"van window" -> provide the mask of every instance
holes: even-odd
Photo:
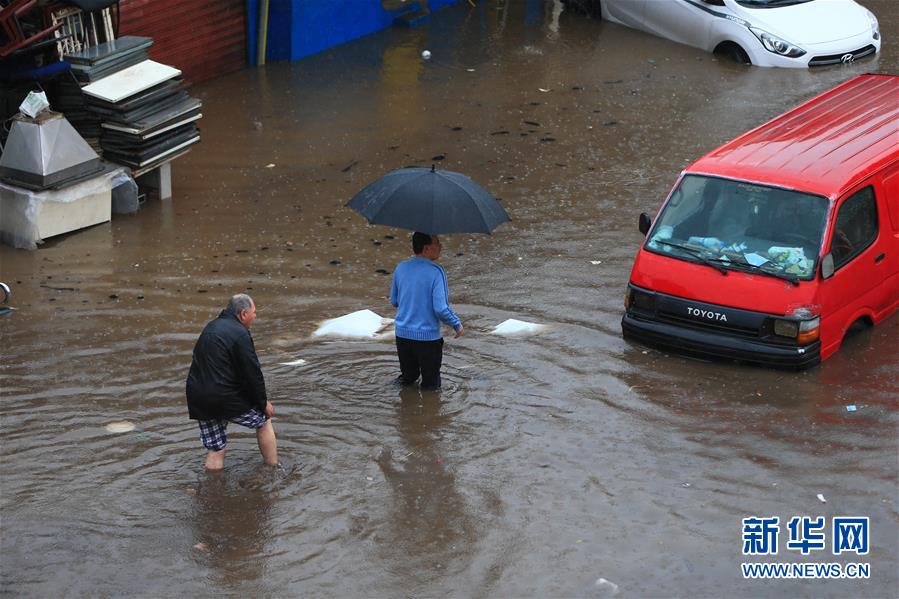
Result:
[[[712,261],[717,267],[751,271],[774,276],[809,279],[813,276],[821,247],[829,205],[827,198],[778,188],[708,176],[686,175],[672,193],[648,238],[646,246],[648,250],[682,260],[706,263]]]
[[[878,223],[876,202],[873,187],[869,186],[852,195],[842,203],[837,214],[831,246],[835,268],[838,269],[850,261],[873,243],[878,233]]]

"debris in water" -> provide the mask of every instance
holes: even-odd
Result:
[[[600,577],[595,581],[594,586],[598,588],[606,589],[612,593],[617,593],[618,589],[618,585],[604,578]]]
[[[338,260],[331,260],[329,263],[329,264],[334,265],[340,265],[342,261]]]
[[[549,92],[552,90],[550,89],[542,88],[538,88],[538,91],[545,93]]]
[[[826,503],[827,501],[823,495],[823,494],[818,493],[820,494],[817,494],[817,497],[822,503]]]
[[[134,423],[127,421],[119,421],[107,424],[105,428],[108,432],[115,433],[124,433],[129,432],[135,429]]]
[[[375,273],[383,275],[387,275],[391,274],[385,269],[377,269],[376,268]]]
[[[299,359],[288,362],[279,363],[280,365],[291,366],[295,366],[304,365],[307,363],[305,359]]]
[[[430,160],[437,161],[441,161],[445,159],[446,158],[445,154],[439,154],[435,156]]]
[[[494,328],[493,333],[501,335],[511,335],[536,333],[543,329],[545,325],[538,324],[512,319],[508,319]]]
[[[467,68],[466,70],[469,72],[475,72],[475,69],[473,68]]]
[[[507,130],[499,130],[497,131],[491,132],[490,135],[505,135],[509,134],[509,131]]]
[[[423,59],[428,60],[431,58],[431,52],[427,50],[423,50],[421,55]]]
[[[602,261],[600,260],[592,260],[589,262],[593,265],[597,265],[602,264]]]
[[[536,127],[541,127],[541,124],[539,123],[538,122],[525,120],[526,121],[522,121],[526,124],[529,125]]]
[[[201,551],[208,551],[208,545],[204,543],[201,542],[194,545],[193,548],[198,550]]]
[[[853,405],[849,405],[845,407],[848,412],[854,412],[857,410],[857,406]]]
[[[312,334],[317,337],[326,336],[355,337],[360,338],[365,337],[370,338],[375,336],[377,332],[393,320],[384,318],[370,310],[364,309],[336,318],[327,320]]]
[[[264,167],[268,169],[273,168],[276,166],[274,163],[269,163]]]

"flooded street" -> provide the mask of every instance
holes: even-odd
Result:
[[[864,1],[880,18],[884,49],[875,59],[811,71],[743,67],[691,48],[561,10],[561,4],[493,1],[447,8],[418,29],[389,29],[301,61],[248,69],[191,89],[203,102],[202,143],[173,165],[173,200],[149,199],[137,214],[51,240],[34,252],[0,246],[0,279],[12,286],[14,313],[0,320],[3,441],[0,445],[0,591],[16,596],[214,595],[333,597],[502,596],[895,597],[899,556],[899,401],[898,316],[851,338],[822,366],[798,373],[686,359],[622,340],[620,325],[625,287],[639,242],[638,213],[654,213],[684,166],[710,149],[852,76],[868,72],[899,73],[899,20],[893,0]],[[320,321],[367,308],[392,319],[389,273],[410,254],[409,233],[368,223],[343,206],[359,189],[391,169],[432,165],[465,173],[498,196],[513,219],[490,236],[441,236],[452,305],[465,325],[466,336],[446,339],[442,393],[394,387],[399,370],[392,335],[363,341],[312,337]],[[206,474],[196,423],[188,419],[183,390],[194,344],[202,328],[237,291],[252,294],[259,310],[253,333],[275,414],[281,470],[263,469],[253,433],[233,425],[225,471]],[[741,576],[741,518],[752,516],[870,516],[870,556],[781,553],[777,562],[870,562],[870,580],[750,581]],[[549,325],[530,337],[498,337],[490,331],[508,317]],[[130,433],[109,433],[106,424],[125,420],[137,424]]]

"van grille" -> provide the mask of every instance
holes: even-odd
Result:
[[[850,62],[870,55],[875,53],[876,49],[874,45],[869,45],[853,51],[840,54],[817,56],[813,57],[809,62],[809,66],[822,66],[843,63],[845,57],[852,55],[852,60],[845,60],[845,62]]]
[[[751,328],[741,327],[709,321],[698,321],[675,314],[664,312],[659,312],[656,317],[659,321],[687,328],[727,334],[747,338],[759,338],[759,330]]]

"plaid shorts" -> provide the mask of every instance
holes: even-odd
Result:
[[[256,409],[252,409],[245,413],[225,420],[204,420],[198,421],[200,430],[200,434],[204,447],[213,451],[219,451],[224,449],[227,443],[227,425],[229,421],[253,429],[258,429],[265,425],[268,418],[264,413]]]

